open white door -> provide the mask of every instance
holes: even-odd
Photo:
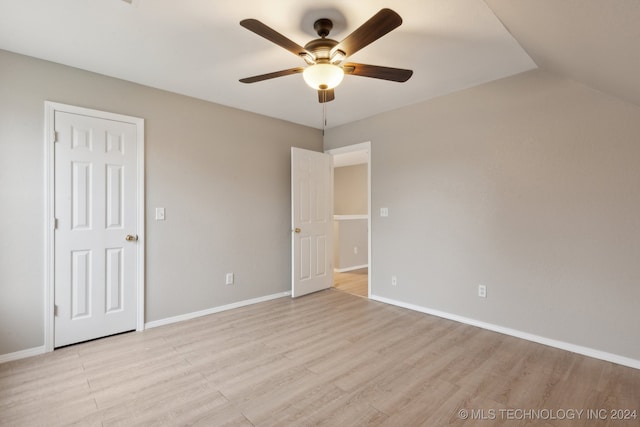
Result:
[[[293,298],[321,290],[331,288],[333,280],[332,258],[333,250],[333,240],[332,236],[333,224],[333,179],[332,156],[327,154],[292,147],[291,151],[292,199],[292,290],[291,294]]]

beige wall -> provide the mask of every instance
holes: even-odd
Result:
[[[355,165],[339,167],[334,168],[334,214],[342,215],[367,214],[368,206],[367,195],[368,197],[368,177],[366,164]]]
[[[341,270],[353,269],[355,267],[361,267],[368,264],[368,232],[367,234],[368,223],[368,219],[348,219],[344,220],[334,220],[334,268]]]
[[[145,118],[146,137],[146,225],[147,245],[146,322],[285,291],[290,288],[290,146],[296,146],[318,151],[322,149],[322,134],[317,130],[31,58],[0,51],[0,235],[0,355],[44,345],[43,330],[43,218],[44,212],[43,133],[44,101],[48,100]],[[166,208],[166,222],[156,222],[152,213],[158,205]],[[236,285],[224,286],[225,272],[235,272]]]
[[[640,341],[637,334],[640,279],[640,108],[538,70],[475,87],[458,93],[326,131],[325,149],[371,140],[372,172],[372,294],[618,355],[640,360]],[[478,283],[489,287],[486,300],[476,296]],[[375,215],[381,207],[389,207],[388,219]],[[391,287],[391,275],[398,277],[398,286]]]
[[[368,215],[368,181],[367,164],[361,164],[334,168],[334,215]],[[367,229],[368,221],[364,219],[349,219],[347,220],[336,220],[334,226],[334,268],[341,269],[348,269],[352,267],[367,265],[368,261],[368,236]]]

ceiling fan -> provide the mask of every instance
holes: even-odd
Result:
[[[347,58],[366,46],[380,38],[402,24],[402,19],[396,12],[385,8],[380,11],[340,42],[327,38],[333,26],[332,20],[326,18],[318,19],[314,24],[314,29],[320,38],[312,40],[303,47],[294,42],[256,19],[245,19],[240,22],[241,26],[280,46],[306,61],[307,67],[298,67],[240,79],[241,83],[252,83],[293,74],[302,73],[306,83],[318,92],[319,103],[329,102],[335,99],[334,89],[342,80],[345,74],[401,82],[407,81],[413,74],[412,70],[387,67],[349,62],[345,62]]]

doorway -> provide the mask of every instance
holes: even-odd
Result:
[[[358,144],[326,151],[333,156],[334,178],[334,251],[333,255],[334,275],[333,287],[338,290],[362,297],[370,297],[370,262],[371,258],[370,219],[371,204],[370,141]]]

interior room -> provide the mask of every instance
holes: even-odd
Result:
[[[640,2],[625,0],[538,0],[258,1],[43,0],[0,2],[0,400],[0,425],[592,425],[637,425],[640,414],[640,340],[637,332],[640,273]],[[338,72],[338,80],[316,80],[310,69]],[[357,292],[338,289],[346,274],[359,283]]]

